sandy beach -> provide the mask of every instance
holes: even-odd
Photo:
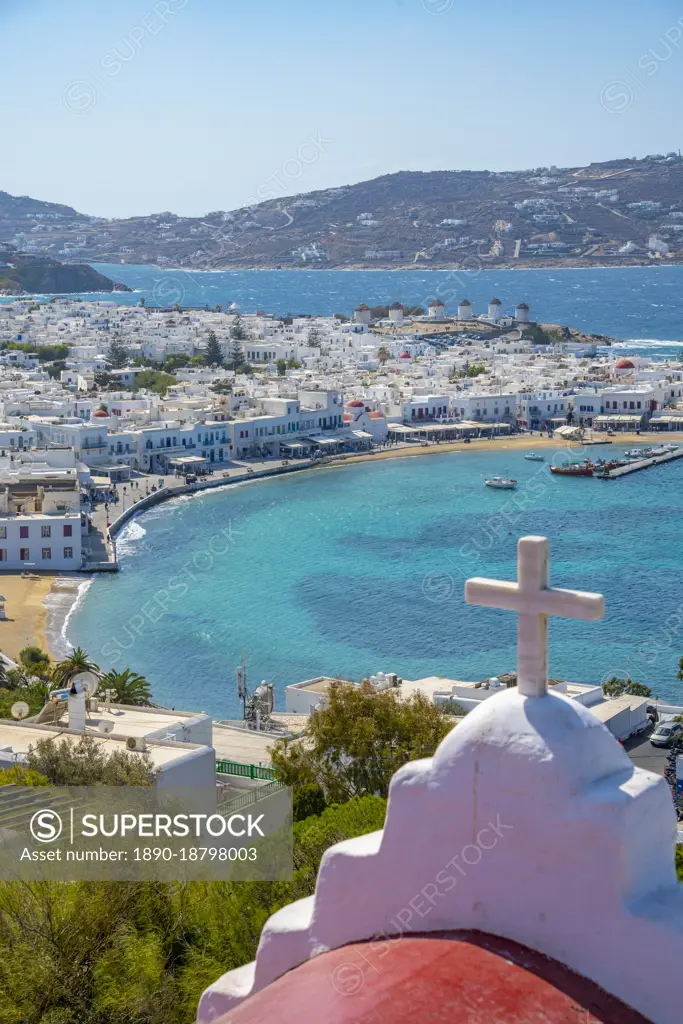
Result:
[[[48,614],[48,608],[43,602],[51,590],[55,576],[43,575],[30,578],[22,578],[20,574],[0,574],[0,591],[6,600],[5,608],[6,620],[0,622],[0,651],[13,660],[17,660],[19,652],[24,646],[35,645],[47,650],[45,631]]]
[[[477,439],[468,444],[461,441],[425,445],[419,444],[409,447],[390,448],[371,453],[348,456],[336,463],[327,463],[326,465],[345,465],[358,462],[373,462],[384,459],[443,454],[451,452],[471,453],[475,451],[534,450],[546,448],[563,449],[591,449],[593,445],[573,441],[568,442],[558,438],[549,438],[545,435],[531,435],[525,434],[508,437],[502,436],[489,439]],[[606,457],[611,448],[623,446],[629,447],[640,444],[654,445],[672,442],[683,443],[683,433],[663,433],[619,433],[609,437],[604,434],[595,433],[590,440],[599,443],[600,447],[595,449],[596,457]]]

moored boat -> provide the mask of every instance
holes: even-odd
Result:
[[[591,476],[594,474],[596,467],[589,459],[582,462],[572,462],[568,461],[560,466],[550,466],[551,473],[560,475],[583,476]]]
[[[544,462],[544,456],[533,451],[528,453],[524,457],[526,460]]]
[[[517,482],[515,479],[508,477],[495,476],[485,480],[486,486],[496,489],[515,489],[517,486]]]

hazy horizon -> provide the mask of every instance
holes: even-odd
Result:
[[[600,6],[579,0],[570,8],[552,9],[536,0],[512,8],[500,0],[484,0],[475,9],[457,0],[349,0],[338,6],[296,0],[287,6],[268,0],[255,5],[227,5],[214,0],[123,0],[96,8],[85,1],[0,0],[0,75],[8,101],[3,112],[5,143],[0,190],[65,204],[90,215],[120,218],[169,211],[189,217],[238,208],[252,202],[356,183],[403,170],[512,170],[551,165],[569,166],[678,149],[676,99],[683,84],[683,12],[671,0],[659,0],[648,7],[609,1]]]

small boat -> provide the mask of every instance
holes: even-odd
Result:
[[[531,461],[544,462],[544,456],[532,451],[525,454],[524,459]]]
[[[593,476],[596,466],[588,459],[582,462],[574,462],[568,461],[560,466],[550,466],[550,473],[561,475],[584,476]]]
[[[514,478],[495,476],[485,480],[486,486],[497,489],[515,489],[517,486],[517,482]]]

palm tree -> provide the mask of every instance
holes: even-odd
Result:
[[[90,661],[87,652],[80,647],[76,647],[68,658],[60,662],[54,669],[54,679],[64,688],[74,676],[86,672],[90,672],[99,676],[99,668],[96,663]]]
[[[102,690],[113,689],[116,693],[115,703],[142,706],[151,706],[151,692],[149,682],[142,676],[127,668],[122,672],[111,670],[102,676],[100,685]]]
[[[384,365],[389,358],[389,352],[386,346],[382,345],[379,349],[377,354],[380,364]]]

